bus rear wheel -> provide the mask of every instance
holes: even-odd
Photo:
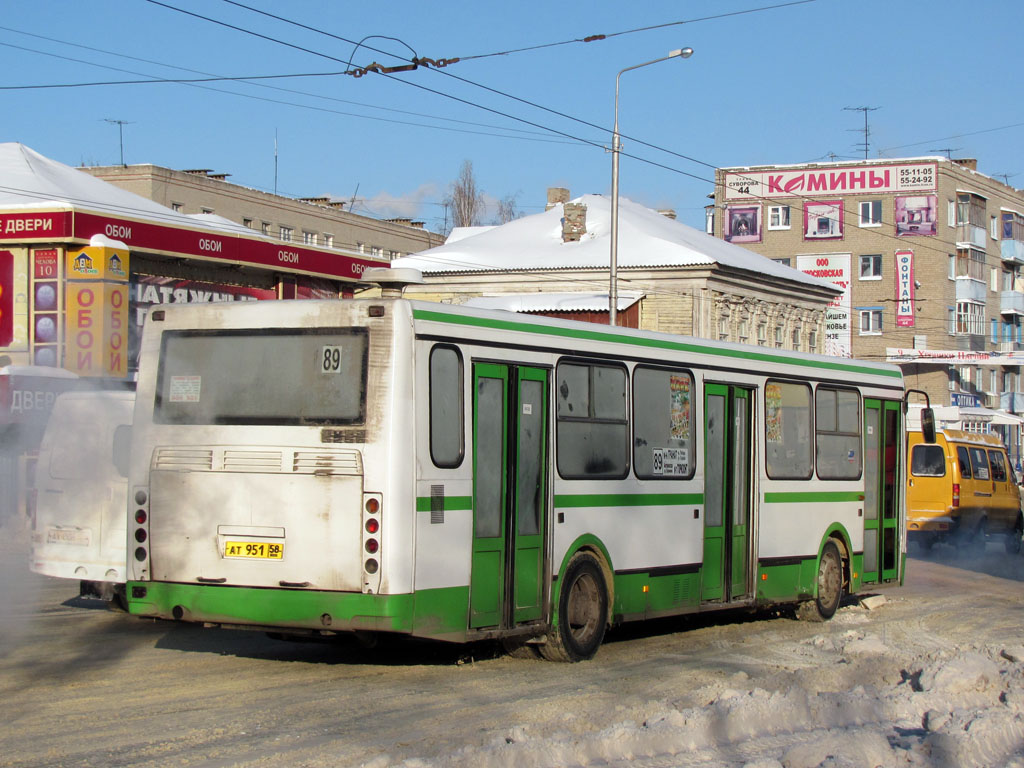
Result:
[[[550,661],[576,662],[592,658],[603,641],[607,622],[608,608],[608,592],[601,566],[593,555],[583,552],[574,556],[567,567],[559,595],[557,624],[548,634],[546,643],[539,646],[540,654]]]
[[[807,621],[824,621],[830,619],[837,610],[842,596],[843,584],[843,574],[842,559],[838,548],[832,540],[825,544],[819,563],[817,579],[817,597],[802,603],[797,607],[797,618]]]

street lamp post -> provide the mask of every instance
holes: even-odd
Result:
[[[668,55],[654,60],[622,69],[616,76],[615,97],[615,109],[612,144],[611,234],[609,305],[610,325],[614,327],[617,323],[617,262],[618,240],[618,197],[619,157],[621,146],[618,124],[619,79],[623,73],[673,58],[689,58],[693,53],[693,49],[688,47],[671,51]]]

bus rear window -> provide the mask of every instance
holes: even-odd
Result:
[[[921,444],[913,446],[911,464],[911,474],[915,476],[940,477],[945,475],[946,458],[943,448],[938,445]]]
[[[170,331],[163,334],[153,420],[166,424],[327,425],[360,424],[365,420],[367,333],[365,329],[249,329],[209,331]]]

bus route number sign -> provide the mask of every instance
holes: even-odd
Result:
[[[283,543],[252,541],[247,542],[233,541],[226,541],[224,547],[224,556],[228,558],[283,559]]]
[[[329,374],[340,373],[342,366],[342,347],[334,345],[326,345],[321,348],[319,357],[320,369],[321,373]]]

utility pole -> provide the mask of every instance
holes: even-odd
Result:
[[[868,112],[877,110],[880,107],[872,107],[862,106],[860,107],[843,107],[844,111],[862,111],[864,114],[864,127],[863,129],[864,139],[863,143],[864,159],[868,159],[869,145],[869,137]],[[861,130],[859,129],[849,129],[852,130]]]
[[[127,124],[134,124],[129,122],[117,119],[104,119],[104,121],[113,124],[117,124],[119,129],[120,159],[120,163],[123,167],[125,166],[123,148],[123,126]]]

